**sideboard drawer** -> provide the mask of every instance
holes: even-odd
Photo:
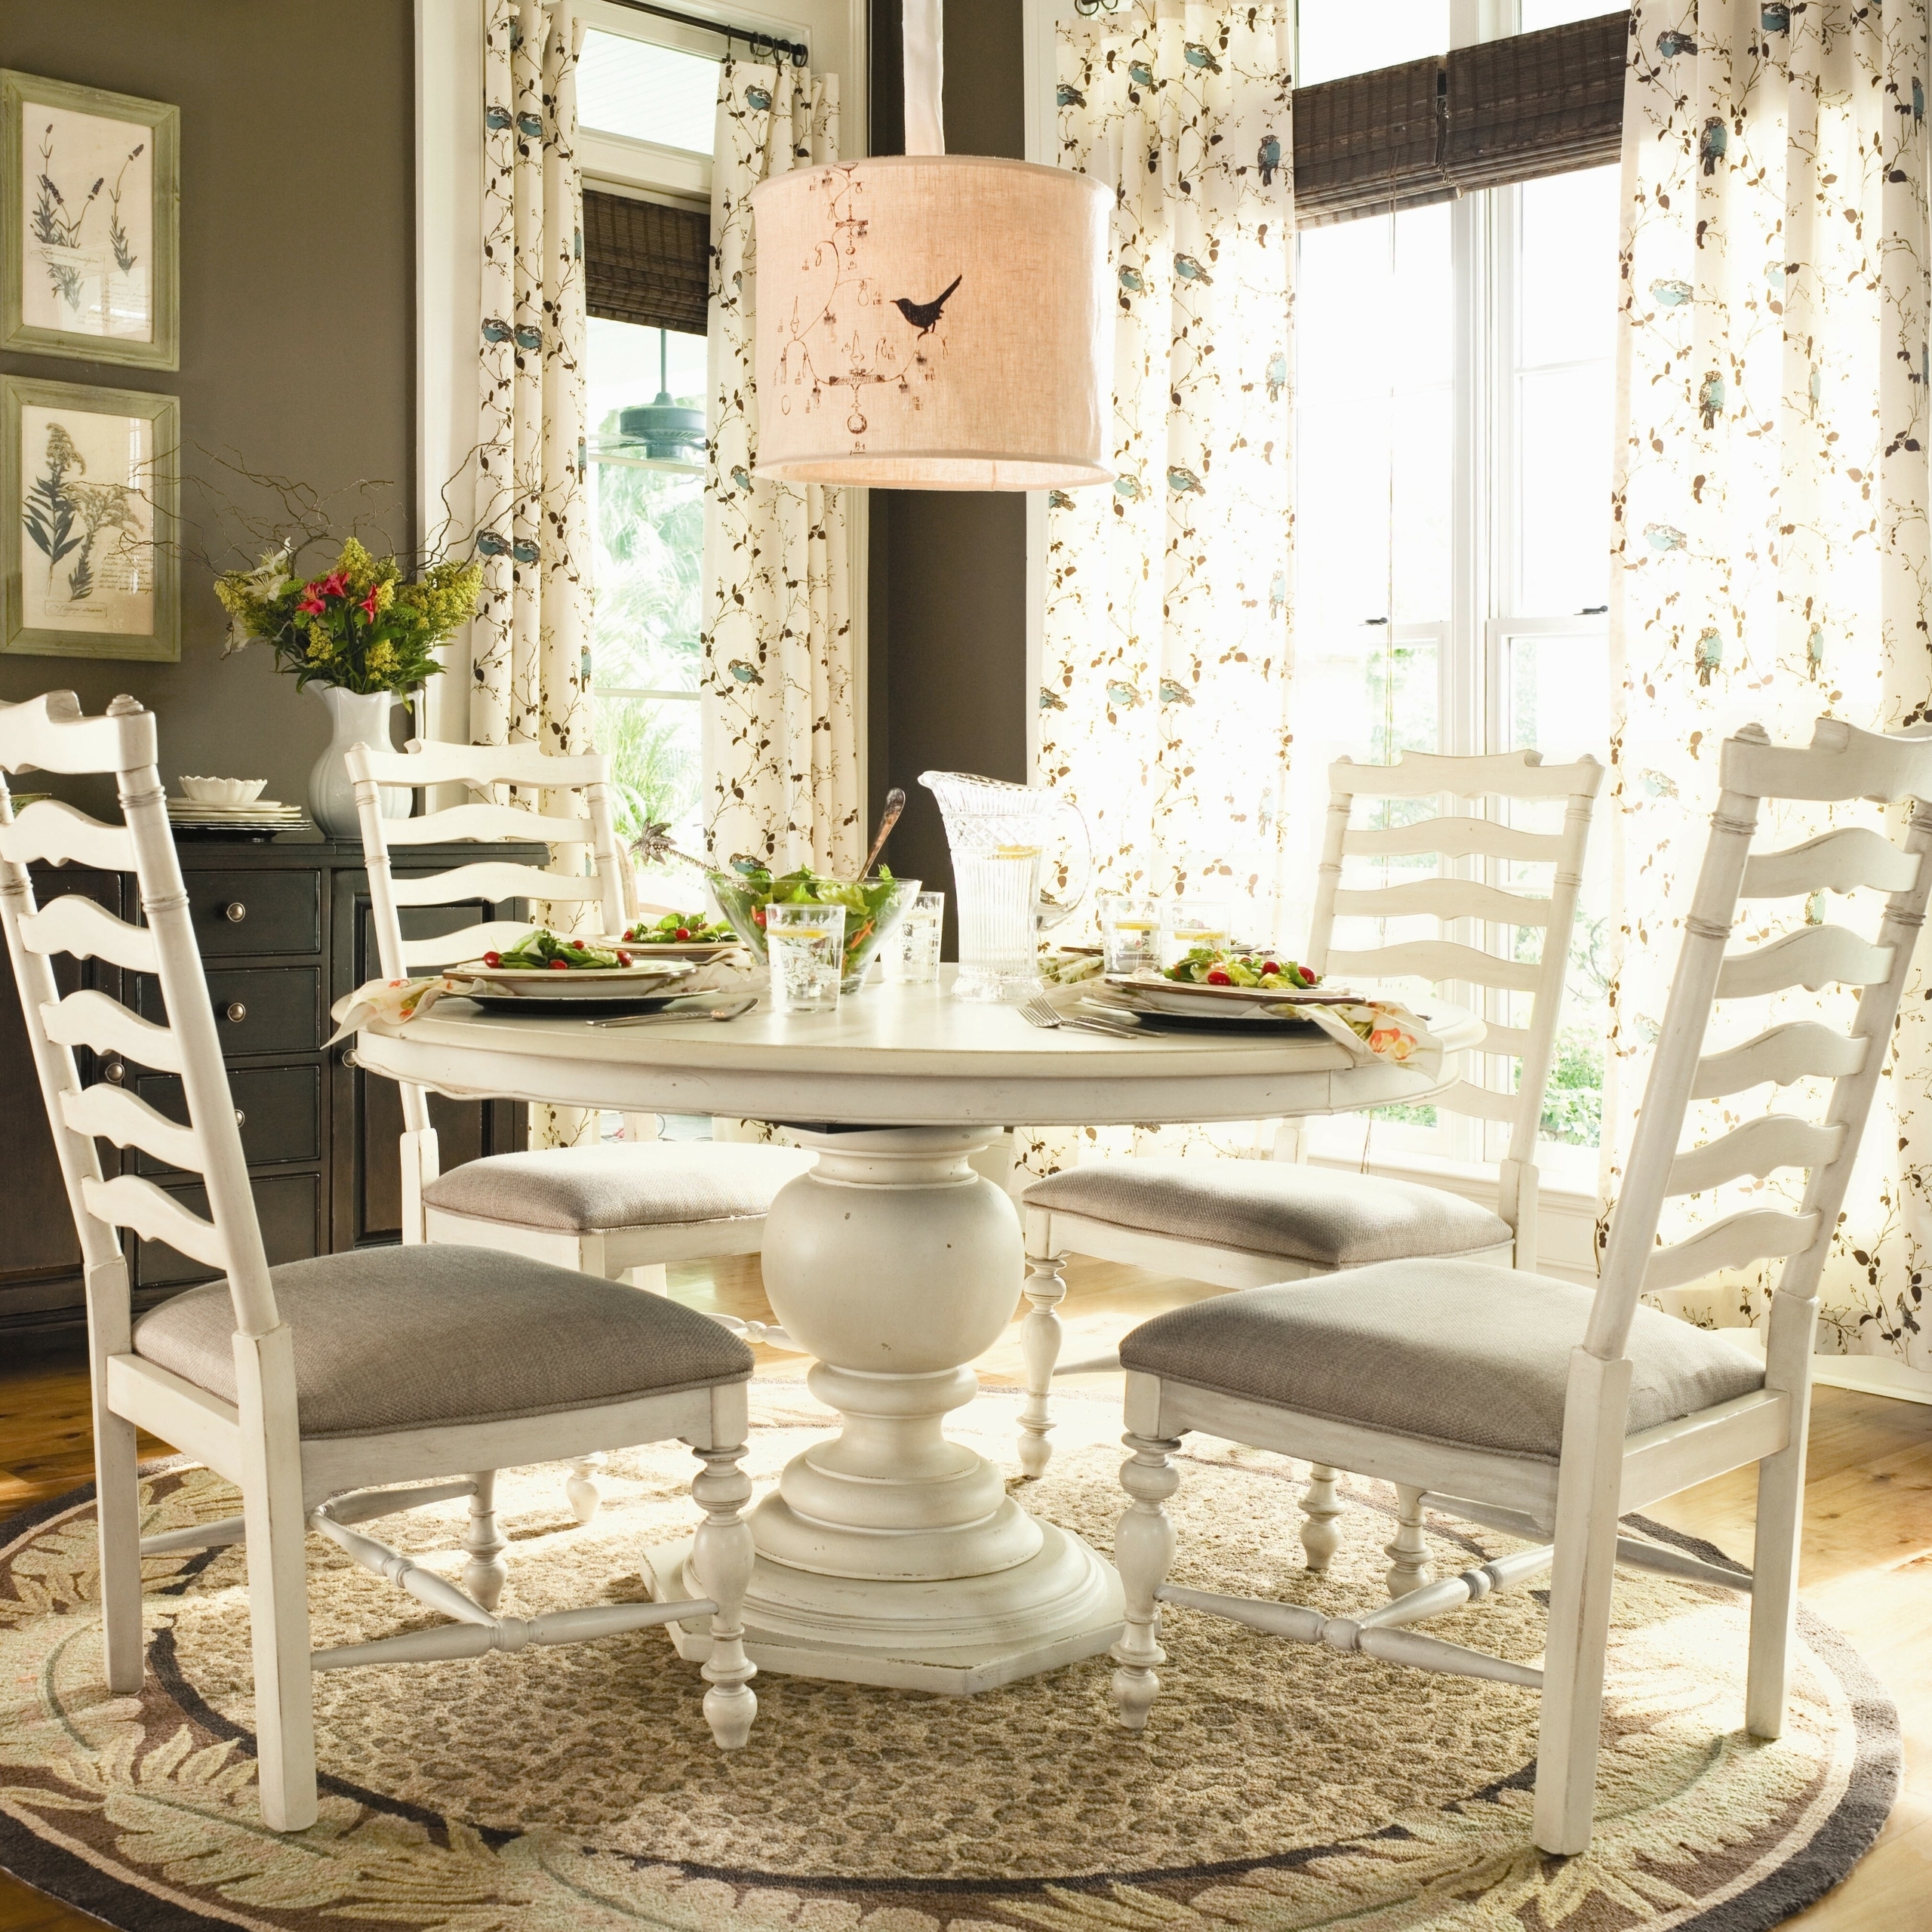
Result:
[[[318,952],[321,945],[321,898],[320,871],[262,869],[189,871],[185,875],[195,936],[203,958]]]
[[[321,971],[317,966],[212,971],[205,975],[215,1017],[217,1037],[224,1058],[272,1053],[303,1053],[316,1051],[321,1044],[323,1005]],[[165,1023],[166,1017],[158,981],[146,976],[137,982],[136,1008],[146,1018]]]
[[[321,1251],[318,1220],[320,1176],[312,1174],[297,1174],[255,1180],[252,1189],[267,1260],[271,1266],[311,1257]],[[215,1278],[217,1271],[158,1242],[129,1237],[133,1284],[137,1291],[184,1286]],[[184,1206],[202,1217],[208,1212],[205,1188],[195,1183],[168,1189]]]
[[[235,1069],[228,1076],[235,1108],[242,1117],[239,1126],[245,1158],[251,1166],[318,1161],[321,1156],[321,1066],[313,1065]],[[185,1123],[188,1115],[181,1081],[175,1075],[151,1073],[139,1076],[134,1090],[140,1098],[172,1120]],[[180,1171],[143,1152],[136,1155],[136,1171],[145,1175],[171,1175]]]

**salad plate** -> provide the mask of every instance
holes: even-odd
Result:
[[[1103,983],[1126,1003],[1152,1011],[1173,1015],[1267,1017],[1272,1010],[1296,1006],[1354,1004],[1360,1002],[1360,995],[1351,993],[1200,984],[1182,985],[1155,975],[1106,975]]]
[[[518,1001],[538,999],[551,1004],[616,998],[634,999],[669,987],[694,971],[689,962],[667,960],[625,967],[578,968],[561,971],[532,968],[493,968],[469,962],[446,969],[447,976],[484,988],[486,996]]]

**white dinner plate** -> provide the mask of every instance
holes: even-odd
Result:
[[[589,942],[604,950],[623,950],[631,953],[637,963],[659,961],[685,961],[706,964],[735,952],[746,950],[743,943],[735,937],[728,940],[651,943],[619,937],[600,937]]]
[[[1127,1003],[1158,1012],[1184,1015],[1241,1012],[1251,1017],[1274,1008],[1298,1005],[1335,1005],[1359,1003],[1361,995],[1305,989],[1298,992],[1281,989],[1183,984],[1153,977],[1109,975],[1103,982]]]
[[[493,998],[541,1000],[547,1004],[614,1000],[637,1001],[688,975],[694,969],[686,961],[669,960],[627,968],[574,968],[561,972],[544,969],[491,968],[479,964],[466,963],[444,969],[448,977],[480,986]]]

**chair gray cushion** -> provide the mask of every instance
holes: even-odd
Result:
[[[1300,1412],[1446,1444],[1549,1461],[1559,1455],[1571,1352],[1583,1340],[1594,1295],[1589,1287],[1492,1265],[1452,1260],[1395,1263],[1211,1299],[1157,1317],[1129,1333],[1119,1350],[1124,1367]],[[1640,1306],[1629,1336],[1634,1374],[1626,1427],[1633,1434],[1761,1388],[1764,1364],[1722,1337]]]
[[[284,1264],[269,1271],[281,1315],[292,1332],[300,1434],[308,1438],[514,1419],[748,1378],[754,1357],[736,1336],[701,1314],[655,1294],[491,1249],[441,1244],[365,1249]],[[229,1402],[236,1400],[231,1294],[225,1281],[183,1292],[141,1318],[133,1329],[134,1352]]]
[[[1444,1189],[1274,1160],[1138,1158],[1110,1161],[1072,1168],[1032,1184],[1023,1196],[1027,1205],[1078,1214],[1115,1226],[1340,1269],[1416,1257],[1463,1254],[1510,1244],[1512,1230],[1497,1214]]]
[[[803,1150],[753,1143],[662,1142],[546,1149],[484,1158],[451,1169],[423,1191],[425,1203],[445,1211],[534,1228],[585,1232],[762,1217],[780,1188],[813,1166],[815,1156]]]

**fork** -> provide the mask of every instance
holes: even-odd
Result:
[[[1035,994],[1021,1004],[1018,1009],[1021,1017],[1034,1026],[1047,1029],[1067,1028],[1095,1032],[1115,1038],[1130,1038],[1139,1029],[1132,1024],[1118,1024],[1097,1017],[1071,1017],[1063,1014],[1043,995]]]
[[[651,1014],[591,1020],[586,1023],[597,1028],[621,1028],[664,1022],[710,1020],[718,1022],[729,1021],[752,1009],[758,1002],[755,995],[741,998],[718,1007],[675,1011],[663,1011]]]

